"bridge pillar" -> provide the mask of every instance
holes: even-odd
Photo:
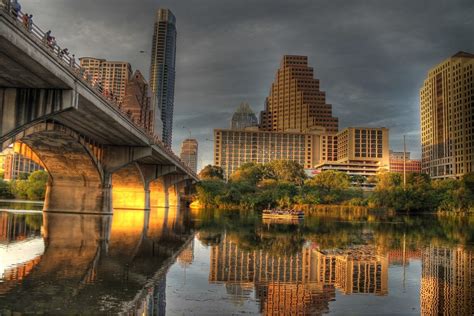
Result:
[[[148,197],[146,191],[145,183],[140,169],[136,163],[132,163],[112,174],[112,205],[114,209],[122,209],[149,210],[149,202],[146,201]]]

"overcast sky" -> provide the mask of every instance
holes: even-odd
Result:
[[[307,55],[329,103],[333,105],[333,115],[339,117],[340,128],[351,126],[382,126],[390,128],[390,146],[396,150],[402,149],[402,135],[406,133],[408,148],[416,157],[420,156],[420,138],[418,92],[429,68],[460,50],[474,52],[474,0],[421,1],[409,0],[386,1],[326,0],[171,0],[162,1],[142,0],[20,0],[24,12],[33,14],[35,23],[45,30],[51,29],[60,46],[67,47],[78,56],[90,56],[130,62],[134,70],[139,68],[148,79],[154,13],[158,7],[170,8],[176,16],[178,37],[173,142],[173,148],[178,154],[181,141],[188,136],[188,128],[199,141],[199,166],[212,163],[213,129],[228,127],[232,113],[241,101],[248,101],[256,113],[261,110],[283,54]]]

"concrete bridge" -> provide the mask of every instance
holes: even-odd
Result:
[[[102,93],[100,85],[90,81],[73,59],[62,54],[59,46],[50,47],[46,42],[44,33],[35,25],[29,28],[20,23],[21,13],[13,14],[7,0],[0,0],[0,140],[1,150],[16,142],[29,147],[39,158],[48,171],[50,176],[47,188],[44,210],[50,212],[111,213],[113,209],[144,209],[175,206],[179,204],[179,195],[199,179],[174,153],[120,110],[119,106]]]

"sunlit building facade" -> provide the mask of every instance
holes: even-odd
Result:
[[[422,172],[433,178],[459,178],[465,174],[473,171],[474,153],[474,87],[473,82],[474,54],[459,52],[437,65],[429,71],[420,91],[421,130],[422,152]]]
[[[4,151],[5,156],[4,157],[3,169],[4,173],[4,179],[8,181],[20,179],[25,179],[32,173],[39,170],[45,170],[42,166],[35,161],[39,160],[35,154],[29,148],[29,152],[24,155],[19,151],[20,144],[18,143],[14,145],[14,148],[10,148]],[[31,159],[33,155],[37,159]]]
[[[108,61],[104,59],[99,59],[91,57],[83,57],[79,59],[81,68],[83,68],[86,75],[90,75],[92,80],[101,84],[102,85],[103,93],[109,97],[114,98],[120,105],[125,97],[126,86],[128,81],[132,75],[131,65],[127,62],[117,61]]]
[[[171,148],[174,102],[175,76],[176,50],[177,33],[176,28],[176,19],[172,12],[168,9],[161,8],[157,10],[155,19],[152,46],[149,83],[155,100],[154,116],[155,126],[163,125],[162,131],[155,129],[154,133],[162,139],[165,145]]]
[[[272,132],[256,130],[244,130],[214,129],[214,164],[223,168],[226,179],[239,167],[246,162],[263,163],[267,163],[271,161],[280,159],[296,161],[306,168],[311,168],[314,164],[315,155],[313,144],[315,144],[314,138],[315,134],[292,132]]]
[[[180,158],[185,164],[195,172],[197,172],[198,152],[198,143],[196,139],[194,139],[188,138],[183,141],[181,148]]]
[[[320,90],[320,84],[319,80],[314,78],[314,69],[308,66],[308,56],[284,55],[265,103],[265,109],[261,113],[260,126],[262,130],[269,131],[289,131],[308,132],[314,127],[323,127],[330,132],[338,132],[338,118],[332,116],[332,106],[326,103],[326,99],[325,92]]]
[[[326,160],[316,166],[317,171],[334,170],[344,172],[352,176],[362,176],[366,177],[374,175],[383,170],[388,171],[390,162],[389,155],[389,130],[386,128],[354,127],[349,127],[337,133],[336,140],[337,153],[335,161]],[[336,147],[332,144],[332,148]]]

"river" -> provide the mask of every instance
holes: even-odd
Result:
[[[115,210],[113,216],[41,213],[35,205],[0,204],[0,268],[0,314],[23,313],[67,314],[103,314],[195,315],[210,314],[321,315],[413,314],[436,315],[443,313],[457,315],[472,315],[474,311],[474,216],[402,215],[373,214],[369,212],[351,211],[315,213],[299,222],[265,222],[254,212],[193,211],[182,209],[153,209],[147,212],[136,210]]]

